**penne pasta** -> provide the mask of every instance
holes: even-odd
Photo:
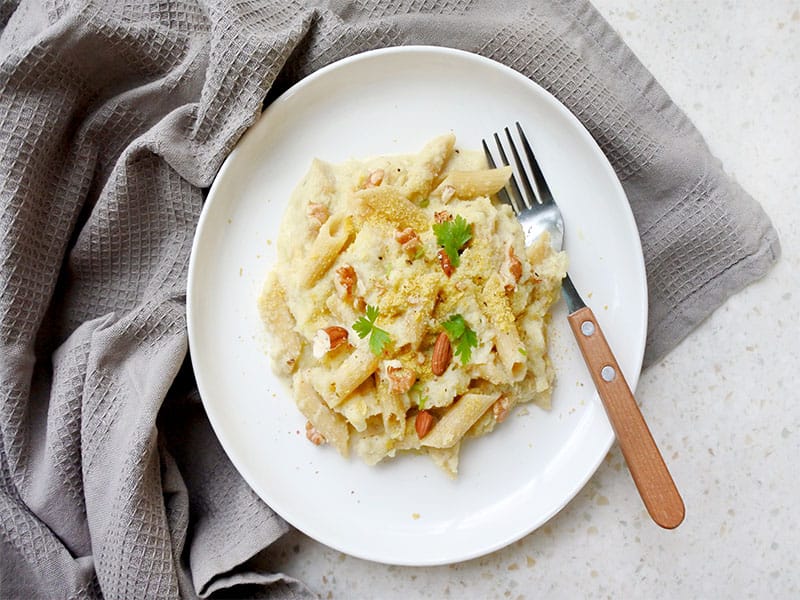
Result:
[[[280,375],[289,375],[294,371],[303,348],[303,338],[293,330],[295,320],[286,303],[285,292],[275,273],[270,273],[264,285],[258,304],[261,320],[272,330],[276,344],[272,347],[271,355],[274,368]]]
[[[365,431],[357,433],[353,435],[353,446],[355,451],[364,462],[371,466],[376,464],[387,457],[394,456],[397,449],[397,441],[386,433],[379,418],[373,418]]]
[[[425,228],[428,224],[428,218],[424,211],[402,194],[400,189],[388,186],[381,186],[358,191],[353,195],[352,210],[359,218],[365,221],[373,221],[386,222],[398,229],[409,227],[419,230]]]
[[[499,168],[468,171],[450,171],[437,188],[436,192],[440,196],[445,193],[445,188],[450,186],[452,196],[461,199],[467,199],[490,196],[494,195],[507,184],[512,173],[512,167],[507,166]]]
[[[431,192],[445,165],[453,153],[455,138],[454,134],[446,134],[433,139],[427,143],[407,170],[407,178],[402,187],[403,194],[412,200],[418,202]]]
[[[384,430],[389,437],[393,439],[398,439],[402,438],[405,432],[406,422],[406,408],[403,403],[402,398],[397,394],[391,393],[386,385],[379,385],[377,391],[380,404]]]
[[[382,407],[380,403],[376,401],[376,389],[372,379],[370,377],[342,402],[336,407],[336,411],[342,415],[346,420],[356,431],[361,432],[365,431],[367,427],[367,420],[371,417],[381,414]]]
[[[488,394],[468,393],[459,398],[447,411],[429,433],[422,441],[423,446],[435,448],[450,448],[462,439],[466,433],[473,425],[500,396],[500,392]]]
[[[376,371],[380,359],[372,353],[366,344],[361,344],[327,377],[320,378],[323,388],[321,392],[332,409],[340,404],[368,378]]]
[[[508,182],[510,168],[488,169],[481,153],[454,150],[455,136],[447,134],[432,140],[416,154],[349,161],[336,165],[316,160],[291,196],[278,239],[278,264],[267,278],[259,302],[260,316],[271,336],[275,373],[292,379],[294,401],[308,420],[307,438],[315,443],[328,442],[345,455],[349,450],[370,466],[404,452],[423,453],[452,478],[458,473],[463,438],[488,434],[520,403],[532,401],[547,406],[555,378],[547,355],[546,314],[556,297],[567,264],[563,253],[554,253],[544,237],[526,249],[521,226],[508,206],[498,204],[493,195]]]
[[[460,442],[458,442],[451,447],[442,449],[434,448],[428,448],[428,454],[434,463],[445,471],[451,478],[455,478],[458,471],[458,467],[460,447]]]
[[[332,444],[343,457],[348,455],[349,430],[345,419],[331,411],[324,403],[321,397],[305,377],[301,376],[295,378],[293,384],[295,392],[296,403],[300,411],[325,438],[327,442]]]
[[[507,381],[515,382],[523,379],[527,372],[527,366],[526,351],[515,328],[512,328],[506,331],[497,331],[495,338],[495,345],[499,358],[507,377]]]
[[[527,369],[526,349],[520,338],[516,324],[516,318],[512,310],[502,280],[502,276],[498,273],[494,273],[483,290],[485,313],[495,330],[494,335],[495,346],[500,362],[504,368],[507,375],[507,380],[512,382],[521,380],[525,376]]]
[[[347,244],[353,231],[352,224],[348,217],[341,213],[329,217],[322,226],[312,245],[308,258],[300,267],[299,278],[302,286],[307,288],[312,286],[325,274]]]

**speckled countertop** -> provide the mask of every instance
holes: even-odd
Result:
[[[645,512],[616,446],[582,492],[548,524],[509,547],[482,558],[443,567],[414,568],[386,566],[348,557],[294,531],[275,546],[269,555],[270,568],[300,578],[323,598],[561,598],[594,597],[692,598],[800,598],[800,509],[800,322],[797,309],[800,296],[800,4],[798,0],[694,0],[595,0],[595,5],[694,122],[728,172],[763,205],[778,230],[784,252],[780,263],[762,280],[733,297],[666,358],[643,373],[637,392],[646,418],[665,455],[687,505],[687,518],[678,530],[667,532],[654,525]]]

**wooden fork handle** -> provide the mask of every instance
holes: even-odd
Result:
[[[602,401],[635,484],[646,507],[653,520],[663,528],[673,529],[683,521],[685,514],[684,503],[629,387],[591,309],[584,307],[568,315],[568,320]]]

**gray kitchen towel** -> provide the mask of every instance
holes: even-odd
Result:
[[[316,69],[353,53],[389,45],[432,44],[451,46],[490,56],[518,70],[548,89],[576,114],[608,155],[626,190],[640,230],[650,285],[649,364],[667,352],[730,295],[765,273],[780,255],[777,236],[758,204],[726,176],[690,122],[586,0],[553,0],[525,3],[514,0],[293,1],[289,0],[4,0],[0,6],[0,490],[0,597],[204,597],[217,594],[294,598],[312,595],[303,583],[254,567],[258,554],[286,531],[288,526],[254,495],[229,463],[212,433],[196,392],[187,355],[184,298],[190,245],[206,189],[232,146],[259,115],[263,102]]]

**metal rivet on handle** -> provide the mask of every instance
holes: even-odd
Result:
[[[581,331],[583,335],[588,337],[594,334],[595,328],[594,323],[588,320],[581,323]]]
[[[600,375],[604,381],[609,382],[613,381],[616,375],[615,369],[609,365],[605,365],[601,370]]]

